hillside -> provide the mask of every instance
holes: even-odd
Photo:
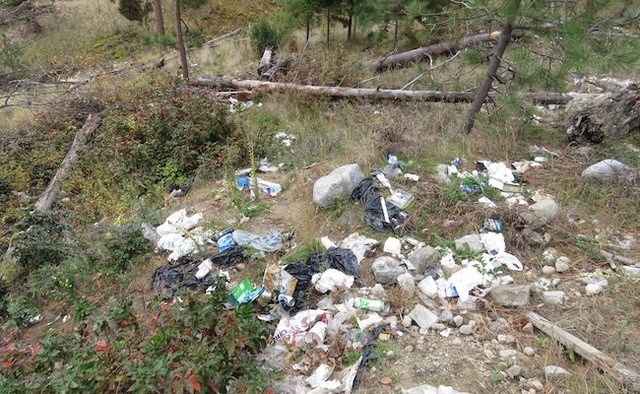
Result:
[[[587,1],[558,7],[524,2],[387,2],[217,1],[181,3],[189,76],[185,79],[176,45],[175,2],[161,1],[167,34],[157,34],[152,3],[72,0],[63,2],[7,3],[0,8],[1,45],[0,166],[0,246],[5,252],[0,267],[0,392],[156,392],[383,393],[468,392],[541,393],[632,392],[640,390],[640,301],[637,290],[640,273],[640,89],[639,9],[622,1],[595,5]],[[492,61],[499,65],[469,134],[461,132],[474,99]],[[117,9],[124,5],[148,10],[140,22],[126,20]],[[258,67],[266,46],[276,47],[268,68]],[[423,55],[382,68],[412,50],[423,50]],[[505,36],[505,54],[495,54]]]

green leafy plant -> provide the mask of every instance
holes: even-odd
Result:
[[[260,57],[266,48],[270,47],[277,50],[283,38],[282,32],[274,26],[266,19],[261,19],[251,26],[249,33],[250,41],[256,55]]]
[[[326,250],[319,239],[314,238],[314,239],[302,243],[295,249],[291,253],[287,255],[282,258],[282,264],[289,264],[297,262],[304,262],[308,261],[311,256],[315,253],[321,253]]]
[[[62,221],[63,215],[59,212],[51,210],[43,212],[38,210],[34,210],[24,216],[23,220],[16,226],[18,231],[14,234],[13,239],[15,246],[15,255],[19,263],[25,268],[30,271],[44,265],[58,265],[73,251],[71,246],[64,236],[64,231],[68,229],[67,225]]]

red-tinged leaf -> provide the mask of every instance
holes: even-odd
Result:
[[[198,383],[197,377],[198,376],[194,374],[190,374],[186,379],[191,385],[195,393],[196,392],[201,392],[201,385],[199,381]]]
[[[8,369],[12,368],[13,364],[14,364],[13,361],[9,360],[5,360],[4,363],[3,362],[5,368]]]
[[[39,343],[41,342],[37,342],[33,345],[30,345],[28,348],[32,356],[38,354],[42,347],[43,346]]]
[[[208,384],[209,388],[215,393],[219,393],[220,391],[217,385],[211,382],[209,383]]]
[[[101,354],[105,354],[109,353],[110,349],[110,344],[107,340],[103,339],[99,339],[96,344],[96,350]]]
[[[11,342],[9,343],[8,343],[2,347],[2,351],[10,352],[14,350],[16,346],[15,343],[16,342]]]

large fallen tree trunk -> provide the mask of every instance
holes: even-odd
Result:
[[[60,184],[69,176],[70,172],[78,158],[79,151],[83,146],[87,139],[102,123],[102,116],[99,114],[90,114],[81,129],[77,132],[70,148],[55,175],[51,180],[48,186],[39,198],[35,204],[35,209],[41,211],[46,211],[50,209],[55,200],[60,189]]]
[[[595,95],[589,98],[582,97],[571,104],[567,111],[573,116],[567,131],[570,141],[580,143],[599,143],[608,138],[617,138],[631,133],[640,131],[640,86],[632,84],[615,92]]]
[[[527,316],[530,322],[537,328],[552,338],[578,354],[595,365],[599,369],[608,374],[623,384],[630,390],[635,392],[640,391],[640,373],[619,363],[614,359],[566,331],[556,324],[548,320],[534,312],[529,312]]]
[[[316,96],[344,99],[357,99],[369,101],[412,101],[445,102],[455,103],[460,102],[471,102],[475,95],[467,92],[416,91],[389,89],[355,88],[322,86],[304,85],[253,80],[241,80],[222,78],[198,78],[188,83],[193,86],[210,87],[220,89],[245,90],[259,90],[265,92],[298,92]],[[552,104],[566,104],[577,96],[586,95],[571,93],[522,93],[521,97],[532,102],[545,105]],[[496,100],[495,96],[488,95],[487,100]],[[590,93],[586,96],[595,96]]]
[[[372,69],[377,72],[380,72],[390,68],[400,67],[409,65],[421,60],[434,56],[454,53],[459,50],[471,46],[496,40],[500,37],[501,31],[496,31],[488,33],[483,33],[465,37],[458,41],[445,43],[439,43],[388,56],[373,60],[364,63],[365,68]]]

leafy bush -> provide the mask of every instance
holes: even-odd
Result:
[[[108,265],[111,268],[121,272],[138,263],[144,262],[148,257],[151,251],[151,244],[148,240],[144,238],[139,225],[135,224],[126,224],[116,229],[108,235],[105,244],[109,258]]]
[[[18,232],[14,234],[15,256],[21,265],[30,271],[45,265],[58,265],[71,253],[72,247],[64,237],[63,232],[69,228],[62,221],[63,216],[60,212],[54,211],[41,212],[36,210],[27,214],[23,219],[16,227]]]
[[[119,13],[127,19],[133,21],[142,22],[145,16],[150,12],[151,8],[145,6],[141,0],[118,0],[118,9]]]
[[[249,34],[251,44],[257,56],[260,57],[266,48],[271,47],[275,50],[277,50],[283,39],[283,34],[266,19],[261,19],[251,26]]]
[[[112,300],[103,312],[95,313],[78,324],[76,331],[69,335],[50,333],[36,343],[22,348],[12,343],[0,348],[0,356],[4,361],[0,374],[0,392],[67,392],[71,391],[94,392],[186,392],[226,392],[230,389],[237,392],[265,392],[265,372],[260,371],[254,357],[266,342],[267,332],[266,325],[256,319],[254,307],[247,305],[228,312],[223,305],[228,297],[224,282],[219,279],[212,294],[207,296],[183,292],[181,302],[155,304],[146,316],[153,316],[146,320],[136,313],[132,302],[126,299]],[[93,309],[85,303],[75,308],[86,315]]]

